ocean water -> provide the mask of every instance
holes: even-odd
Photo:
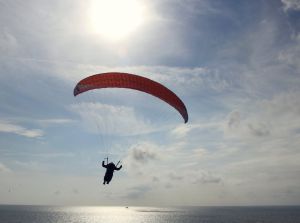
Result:
[[[171,223],[300,223],[300,206],[270,207],[184,207],[180,208],[136,207],[60,207],[38,206],[26,206],[4,205],[0,205],[0,223],[126,223],[160,223],[164,222]]]

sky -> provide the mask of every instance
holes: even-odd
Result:
[[[0,204],[67,205],[173,206],[180,205],[300,205],[300,25],[300,0],[256,0],[248,1],[226,0],[138,0],[94,0],[10,1],[0,0]],[[186,105],[190,119],[186,125],[179,113],[169,105],[150,95],[127,89],[105,89],[92,91],[73,97],[73,89],[78,81],[93,74],[113,71],[139,74],[161,83],[176,93]],[[109,186],[101,184],[105,171],[100,164],[107,157],[115,163],[121,160],[123,168],[115,174]]]

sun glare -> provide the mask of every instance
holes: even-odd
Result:
[[[91,6],[89,14],[91,25],[92,32],[96,33],[100,35],[105,38],[113,41],[122,39],[126,37],[140,26],[144,22],[145,16],[145,6],[143,5],[141,0],[93,0]]]

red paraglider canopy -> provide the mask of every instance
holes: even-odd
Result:
[[[181,115],[186,123],[188,120],[188,115],[186,107],[180,98],[173,92],[166,87],[159,83],[147,78],[133,74],[126,73],[112,72],[107,73],[102,73],[93,75],[86,78],[82,80],[78,83],[74,89],[74,96],[75,96],[89,90],[103,88],[127,88],[136,90],[144,92],[152,95],[164,101],[176,109]]]

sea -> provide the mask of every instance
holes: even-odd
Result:
[[[90,207],[67,207],[45,206],[8,205],[0,205],[0,223],[164,223],[239,223],[300,223],[300,206],[270,206],[248,207],[172,207],[168,208],[164,207],[101,207],[94,206]]]

